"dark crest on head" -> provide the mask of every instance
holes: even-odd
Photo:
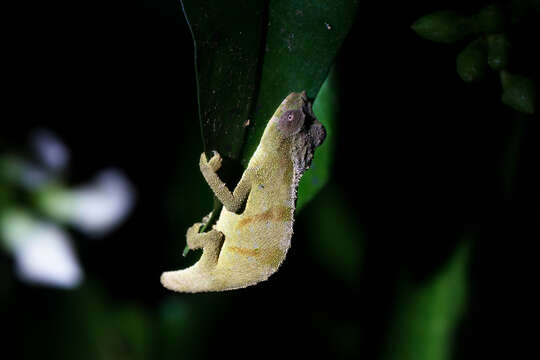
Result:
[[[301,174],[310,166],[313,156],[315,148],[321,145],[326,136],[326,131],[323,125],[316,118],[312,110],[311,104],[306,100],[301,109],[289,110],[285,111],[280,117],[278,123],[278,127],[281,133],[286,137],[293,137],[293,144],[292,155],[295,166]]]

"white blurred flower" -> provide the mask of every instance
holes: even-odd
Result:
[[[68,148],[49,130],[41,129],[35,131],[31,136],[31,146],[41,163],[51,170],[56,172],[64,169],[68,164],[70,156]]]
[[[82,231],[91,235],[99,235],[109,231],[124,219],[131,209],[134,202],[134,192],[132,187],[128,180],[120,171],[113,169],[108,169],[100,173],[92,184],[74,189],[72,192],[73,210],[70,220],[74,226],[78,227]]]
[[[2,215],[0,227],[5,245],[12,252],[15,259],[16,273],[21,280],[31,283],[67,288],[75,288],[81,283],[83,276],[82,270],[71,246],[67,234],[58,227],[52,224],[37,220],[27,213],[19,211],[10,211]]]
[[[109,169],[100,173],[92,183],[72,189],[52,188],[45,190],[40,196],[40,206],[47,214],[59,220],[67,222],[89,235],[99,236],[109,231],[120,223],[130,211],[134,202],[134,192],[131,185],[127,179],[119,170]]]
[[[22,157],[12,154],[5,155],[0,158],[0,176],[14,183],[22,185],[26,189],[34,190],[53,181],[58,172],[62,171],[67,165],[70,157],[68,148],[49,130],[41,129],[33,132],[30,139],[30,145],[38,161],[38,162],[31,161]]]
[[[102,235],[111,230],[125,219],[133,206],[135,196],[133,188],[125,175],[117,169],[110,169],[100,172],[92,182],[83,186],[68,188],[62,184],[61,172],[69,164],[69,149],[49,130],[39,130],[32,135],[31,146],[38,160],[34,162],[13,154],[0,156],[0,182],[27,190],[33,204],[37,205],[42,215],[48,216],[52,222],[41,221],[26,211],[0,209],[0,242],[14,256],[17,274],[23,281],[67,288],[78,286],[83,279],[83,273],[72,248],[67,233],[53,223],[70,224],[92,237]]]

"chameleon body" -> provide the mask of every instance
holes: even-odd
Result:
[[[229,290],[246,287],[265,280],[276,271],[284,259],[289,248],[293,231],[294,214],[298,184],[302,175],[309,167],[316,147],[322,143],[326,135],[323,125],[315,118],[305,93],[290,93],[283,101],[267,124],[259,144],[235,189],[231,192],[215,173],[221,167],[221,158],[216,151],[209,161],[203,152],[200,159],[201,172],[216,196],[224,204],[217,222],[209,232],[199,233],[200,228],[205,222],[195,224],[187,230],[187,244],[190,249],[202,248],[203,252],[199,261],[187,269],[165,272],[161,275],[161,283],[168,289],[180,292],[196,292]]]

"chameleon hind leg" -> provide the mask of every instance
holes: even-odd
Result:
[[[211,275],[216,268],[219,255],[224,239],[224,234],[215,229],[202,233],[198,232],[203,223],[196,223],[187,230],[187,241],[189,248],[194,249],[202,248],[203,252],[199,261],[189,268],[175,271],[162,272],[160,280],[164,287],[179,292],[192,292],[211,291],[215,286]]]
[[[215,229],[213,229],[207,232],[199,233],[200,228],[205,224],[202,223],[196,223],[187,230],[186,238],[189,249],[203,249],[203,254],[199,262],[201,267],[214,267],[217,263],[219,255],[224,239],[223,233]]]

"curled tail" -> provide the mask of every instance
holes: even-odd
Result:
[[[166,272],[162,273],[160,280],[163,286],[168,289],[179,292],[199,292],[212,291],[214,287],[211,276],[208,276],[208,269],[202,269],[196,264],[191,267],[186,269]]]
[[[200,239],[205,240],[205,247],[200,244],[194,248],[203,248],[203,253],[199,261],[189,268],[175,271],[170,271],[162,273],[160,280],[163,286],[168,289],[179,292],[196,292],[215,291],[216,287],[216,278],[212,275],[215,271],[219,255],[223,241],[223,234],[213,230],[211,232],[196,235],[195,239]]]

